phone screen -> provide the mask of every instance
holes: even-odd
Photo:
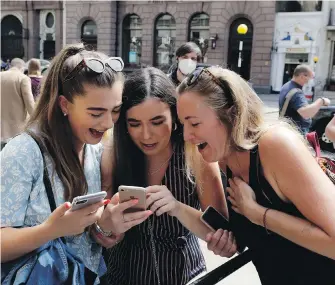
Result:
[[[229,221],[221,214],[214,208],[211,206],[209,206],[205,211],[202,216],[202,220],[215,230],[215,231],[219,229],[228,230],[230,230],[229,223]]]

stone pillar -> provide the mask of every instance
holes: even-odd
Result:
[[[55,36],[55,52],[56,54],[59,53],[62,48],[63,42],[63,12],[62,7],[58,7],[60,8],[55,11],[55,23],[56,27]]]

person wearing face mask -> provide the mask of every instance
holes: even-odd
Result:
[[[288,104],[287,108],[283,116],[292,120],[297,126],[303,135],[304,135],[308,132],[311,125],[312,119],[318,112],[322,106],[327,106],[330,104],[330,100],[327,98],[319,98],[313,103],[309,104],[302,90],[303,86],[309,82],[313,77],[313,71],[309,66],[305,65],[298,65],[294,71],[292,80],[283,85],[280,92],[279,101],[279,110],[281,111],[283,108],[287,97],[291,97]]]
[[[173,82],[177,87],[187,75],[191,73],[196,69],[197,65],[197,64],[200,60],[202,55],[201,51],[197,44],[193,42],[187,42],[178,48],[176,52],[177,65],[168,76]]]

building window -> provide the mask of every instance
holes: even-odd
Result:
[[[53,14],[49,12],[46,17],[46,25],[48,28],[52,28],[54,25],[54,18]]]
[[[1,22],[1,57],[3,61],[11,60],[16,57],[22,58],[24,56],[23,39],[23,28],[21,23],[19,19],[12,15],[8,15],[3,18]]]
[[[191,41],[195,42],[200,48],[202,53],[202,57],[203,59],[206,55],[208,48],[209,41],[210,35],[209,16],[205,13],[200,13],[195,15],[190,19],[189,26],[189,36],[188,40]]]
[[[321,11],[322,9],[322,1],[277,1],[276,4],[276,12],[312,12]]]
[[[130,67],[140,66],[141,60],[142,26],[142,22],[140,17],[136,14],[132,14],[125,17],[123,23],[123,45],[122,52],[123,50],[122,56],[126,66],[132,66]]]
[[[81,37],[82,41],[88,49],[95,50],[97,50],[97,26],[93,20],[87,20],[82,24],[81,33]]]
[[[175,19],[169,14],[165,14],[157,18],[155,28],[155,48],[154,55],[155,53],[154,61],[154,65],[158,67],[164,71],[168,71],[169,68],[172,64],[173,58],[175,55],[176,26]]]

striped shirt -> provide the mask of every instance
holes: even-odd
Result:
[[[150,216],[146,221],[126,232],[124,239],[118,244],[105,252],[105,256],[107,264],[108,270],[107,276],[108,284],[123,285],[154,285],[158,283],[151,241],[151,230],[149,224],[152,224],[153,239],[156,250],[156,257],[160,281],[160,285],[180,285],[185,284],[206,269],[205,262],[198,241],[197,237],[181,224],[176,217],[172,217],[165,213],[158,217],[155,215]],[[185,161],[183,145],[176,147],[162,182],[171,192],[176,199],[181,202],[194,208],[199,209],[200,205],[195,185],[188,180],[185,169]]]

